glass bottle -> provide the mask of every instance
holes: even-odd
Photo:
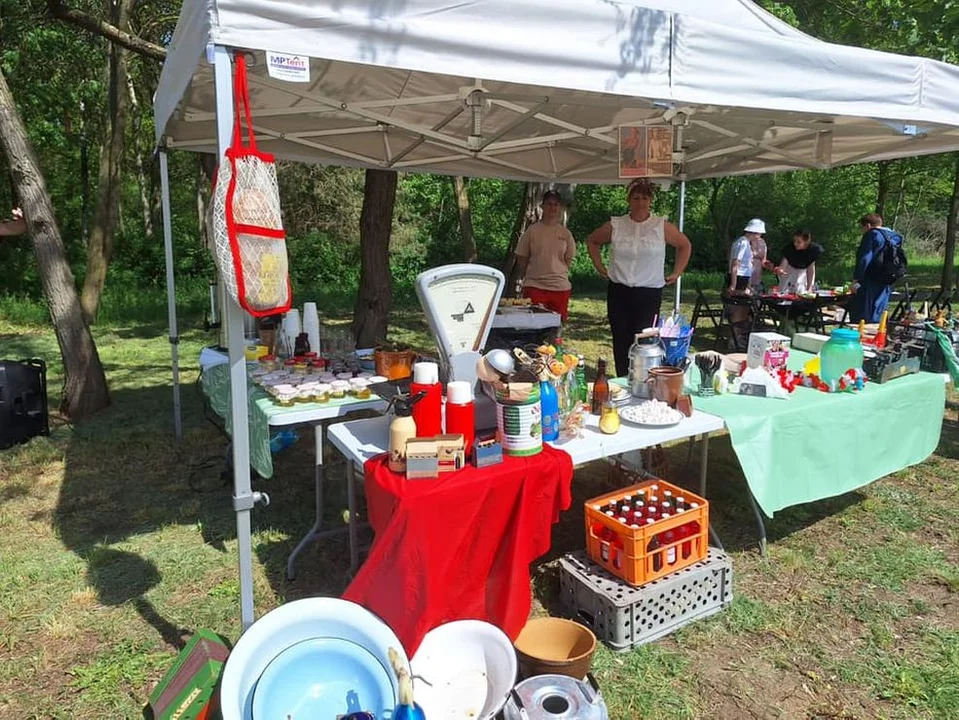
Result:
[[[591,402],[591,410],[593,415],[601,415],[604,403],[609,399],[609,385],[606,373],[606,360],[601,357],[598,361],[598,372],[593,385],[593,392]]]
[[[588,385],[586,381],[585,370],[585,360],[583,355],[578,355],[578,364],[575,371],[578,394],[578,400],[584,404],[584,407],[588,402]]]

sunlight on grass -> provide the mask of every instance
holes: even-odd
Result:
[[[197,354],[213,337],[185,323],[180,347],[183,366],[184,440],[178,445],[172,438],[169,348],[161,315],[144,321],[102,322],[93,328],[113,393],[113,406],[81,427],[59,426],[52,435],[0,453],[0,717],[137,718],[150,690],[176,655],[173,642],[203,626],[235,640],[239,632],[236,529],[230,487],[220,482],[226,439],[206,418],[195,386]],[[735,600],[729,610],[651,645],[618,655],[601,646],[594,667],[613,720],[766,717],[959,717],[959,651],[954,600],[959,587],[955,548],[959,542],[959,429],[948,423],[937,457],[844,498],[782,511],[770,523],[770,556],[759,558],[741,471],[727,438],[716,439],[710,449],[710,514],[733,559]],[[348,554],[343,539],[320,542],[301,556],[296,583],[285,581],[286,556],[312,523],[312,443],[302,441],[275,457],[276,478],[254,483],[274,501],[254,513],[254,591],[258,615],[289,599],[321,595],[338,596],[348,584]],[[6,356],[46,358],[54,399],[62,381],[57,344],[43,317],[34,324],[15,324],[0,302],[0,332]],[[602,292],[573,298],[566,345],[584,354],[592,370],[598,357],[612,355]],[[399,307],[392,315],[395,337],[425,352],[433,347],[416,307]],[[327,519],[337,521],[346,508],[342,462],[336,462],[328,457]],[[579,500],[601,493],[607,480],[604,466],[578,469],[573,492]],[[553,544],[569,549],[582,546],[582,518],[569,511],[554,529]],[[537,599],[549,606],[558,585],[545,564],[535,569]],[[677,481],[694,483],[695,465],[685,468],[685,446],[667,449]],[[324,322],[346,322],[346,315],[325,315]],[[693,342],[709,347],[711,335],[701,334]]]

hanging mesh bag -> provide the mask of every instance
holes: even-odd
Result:
[[[229,294],[249,314],[259,317],[285,312],[291,308],[292,300],[285,235],[282,225],[277,179],[273,155],[258,151],[252,123],[245,59],[242,54],[237,54],[234,82],[235,121],[232,142],[220,162],[213,187],[208,222],[217,267]],[[245,145],[240,118],[245,115],[247,133]]]

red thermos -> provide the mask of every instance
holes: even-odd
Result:
[[[416,438],[431,437],[442,434],[442,386],[439,380],[439,372],[437,363],[427,362],[418,362],[413,365],[413,381],[410,387],[410,397],[422,392],[426,394],[423,399],[414,405],[412,409],[412,415],[416,425]]]
[[[447,384],[446,419],[446,434],[463,434],[465,441],[465,454],[469,457],[475,435],[475,415],[472,388],[469,382],[463,381],[454,381]]]

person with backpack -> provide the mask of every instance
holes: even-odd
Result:
[[[863,234],[858,251],[852,289],[854,294],[848,308],[850,317],[853,322],[863,321],[873,323],[879,322],[888,305],[893,286],[906,275],[907,262],[903,247],[903,238],[896,232],[884,226],[882,217],[877,214],[867,214],[860,219]]]

